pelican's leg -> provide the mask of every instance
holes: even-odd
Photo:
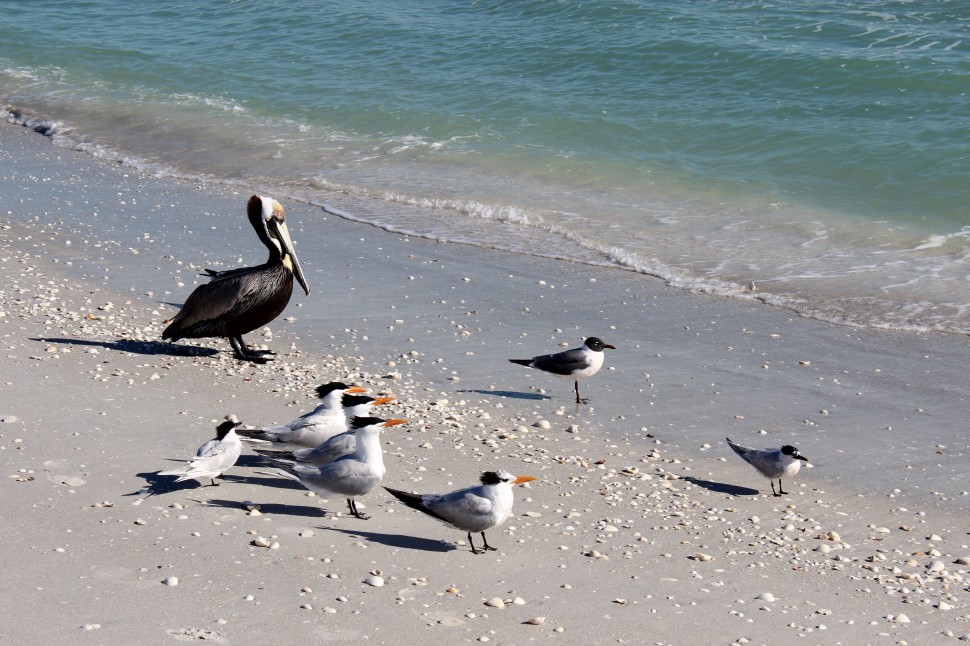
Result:
[[[481,534],[483,541],[483,552],[487,550],[497,551],[497,549],[489,545],[486,540],[484,531],[482,531]]]
[[[241,335],[229,337],[229,341],[238,359],[260,363],[264,363],[272,359],[273,352],[256,352],[249,350],[243,340]]]

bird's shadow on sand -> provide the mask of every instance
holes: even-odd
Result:
[[[304,505],[291,505],[276,503],[261,503],[258,501],[253,501],[258,507],[260,513],[267,514],[314,517],[319,518],[326,517],[327,512],[319,507]],[[213,499],[215,500],[197,501],[206,506],[238,510],[242,508],[241,503],[237,500],[231,500]]]
[[[128,496],[146,495],[150,496],[167,494],[179,491],[212,487],[211,483],[206,478],[201,482],[193,479],[176,482],[177,476],[160,475],[158,471],[139,473],[135,474],[147,483],[139,490],[123,495]],[[300,490],[304,489],[298,482],[282,477],[274,477],[268,473],[256,471],[254,475],[225,474],[217,479],[219,487],[223,484],[245,484],[275,488],[284,488]],[[271,468],[262,462],[260,456],[242,455],[237,462],[235,466]],[[173,462],[188,464],[186,460],[169,458]]]
[[[471,393],[492,396],[518,399],[541,400],[551,400],[551,396],[536,393],[513,391],[490,390],[480,389],[459,389],[455,392],[464,393]]]
[[[458,550],[456,545],[440,540],[429,539],[398,534],[388,534],[370,531],[353,530],[334,527],[319,527],[319,529],[343,533],[352,538],[357,538],[395,548],[442,553]]]
[[[682,476],[682,479],[700,487],[704,488],[717,493],[722,493],[734,496],[756,496],[760,494],[759,490],[725,483],[704,480],[691,476]]]
[[[70,338],[54,338],[40,337],[29,339],[37,342],[79,346],[100,347],[105,349],[134,354],[209,357],[219,354],[219,350],[212,348],[205,348],[194,346],[180,345],[165,341],[139,341],[127,339],[121,339],[114,341],[100,341]]]

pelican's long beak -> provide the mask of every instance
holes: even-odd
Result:
[[[537,477],[531,476],[518,476],[513,482],[512,484],[515,485],[533,481],[537,480]]]
[[[284,263],[290,268],[296,279],[309,296],[310,291],[306,279],[295,252],[285,221],[281,221],[274,218],[270,220],[271,233],[280,241],[284,255]]]

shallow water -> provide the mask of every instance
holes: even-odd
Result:
[[[153,171],[242,186],[327,207],[333,213],[418,235],[633,269],[686,289],[760,299],[826,320],[865,326],[970,332],[970,221],[965,214],[968,192],[962,175],[970,149],[966,102],[970,79],[966,39],[970,10],[962,2],[919,6],[904,2],[635,2],[539,3],[481,2],[428,8],[425,3],[181,2],[137,8],[96,0],[82,3],[9,2],[0,21],[7,36],[0,44],[0,103],[8,119],[45,131],[60,143]]]

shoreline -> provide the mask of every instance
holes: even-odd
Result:
[[[254,636],[408,643],[432,634],[453,642],[519,643],[537,638],[614,644],[624,640],[670,643],[768,643],[801,635],[813,643],[917,642],[969,634],[967,543],[966,342],[958,336],[839,328],[755,303],[683,293],[639,274],[412,238],[326,216],[304,203],[283,204],[313,294],[295,297],[267,335],[247,334],[281,354],[268,366],[238,365],[222,339],[172,345],[158,341],[162,322],[191,291],[200,267],[260,263],[258,245],[243,221],[243,192],[145,176],[51,145],[38,134],[0,127],[6,175],[0,182],[0,202],[10,227],[0,230],[5,392],[0,437],[6,469],[4,504],[15,539],[5,564],[3,636],[13,641],[125,644],[135,626],[150,644],[203,636],[222,643],[243,643]],[[530,488],[516,487],[513,518],[488,538],[501,552],[478,557],[468,553],[461,534],[413,513],[376,490],[362,500],[373,519],[363,522],[343,515],[342,501],[322,501],[258,475],[241,460],[223,486],[144,495],[153,473],[189,456],[227,413],[253,425],[287,421],[310,408],[312,387],[333,378],[351,380],[399,398],[385,412],[412,421],[385,436],[386,486],[425,492],[467,486],[492,467],[540,477]],[[507,358],[544,353],[594,335],[618,346],[600,373],[580,386],[592,405],[574,407],[571,384],[508,363]],[[792,442],[815,464],[786,485],[792,496],[773,499],[765,482],[722,444],[724,435],[750,447]],[[376,569],[388,584],[378,589],[362,583]],[[252,546],[256,535],[274,539],[279,550]],[[210,215],[239,214],[239,229]],[[241,502],[257,501],[262,515],[251,516]],[[511,602],[504,608],[483,605],[495,597]]]

